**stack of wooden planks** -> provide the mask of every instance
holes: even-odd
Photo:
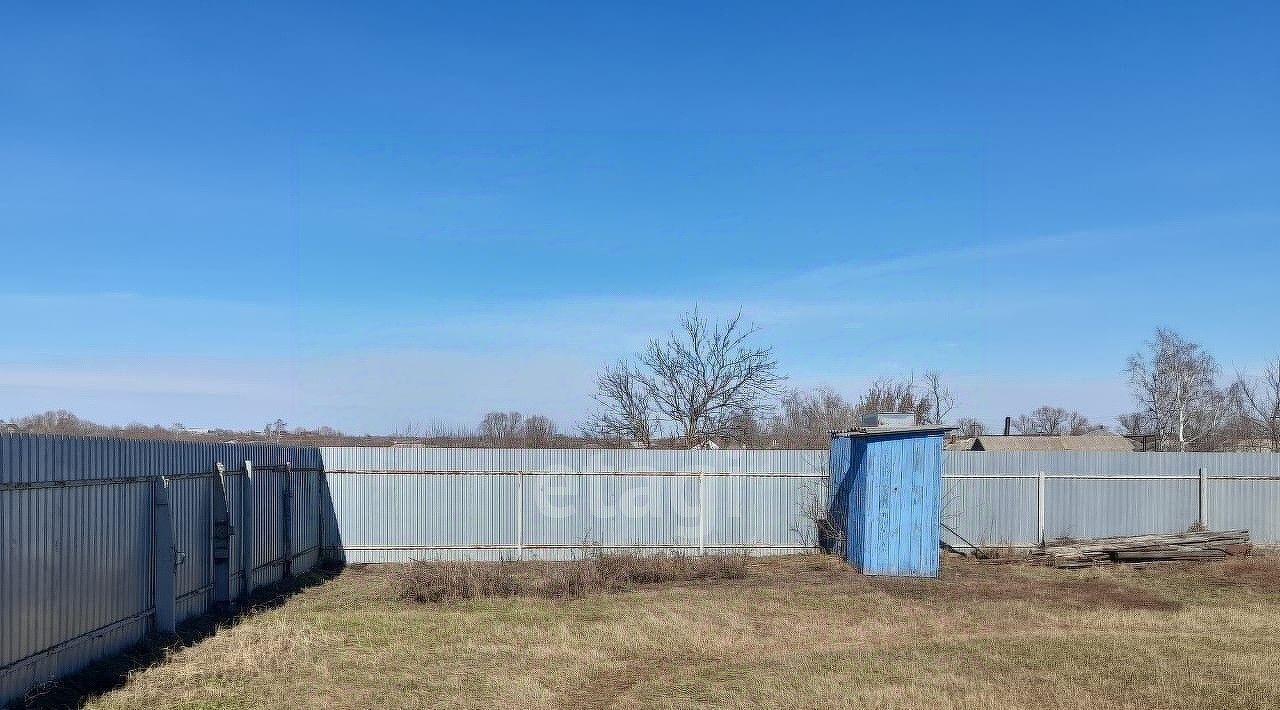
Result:
[[[1179,533],[1085,539],[1055,540],[1031,552],[1030,561],[1058,568],[1075,568],[1114,563],[1135,563],[1186,560],[1214,560],[1236,555],[1247,555],[1251,549],[1248,530],[1196,531]]]

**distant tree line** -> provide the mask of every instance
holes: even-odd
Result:
[[[926,370],[921,377],[879,377],[854,397],[824,386],[807,389],[787,388],[771,348],[758,344],[758,327],[744,323],[740,314],[725,321],[713,321],[695,310],[681,317],[677,328],[633,356],[607,366],[598,373],[593,410],[574,434],[562,431],[548,415],[515,411],[490,411],[472,429],[440,423],[407,425],[387,435],[350,435],[330,427],[292,428],[278,418],[259,431],[191,429],[178,423],[166,427],[136,423],[119,426],[97,424],[61,409],[0,422],[0,430],[69,435],[101,435],[137,438],[314,445],[522,447],[627,446],[669,448],[708,447],[825,448],[831,432],[859,426],[865,413],[886,412],[910,414],[918,424],[950,424],[956,437],[974,437],[989,433],[981,422],[971,417],[951,418],[958,401],[937,370]],[[1116,432],[1142,440],[1147,449],[1176,451],[1247,450],[1280,452],[1280,356],[1272,359],[1258,375],[1238,371],[1228,383],[1221,383],[1221,368],[1207,351],[1168,328],[1157,328],[1144,349],[1128,357],[1124,369],[1136,409],[1116,418]],[[1077,411],[1046,404],[1010,419],[1012,433],[1023,435],[1079,435],[1112,431]]]

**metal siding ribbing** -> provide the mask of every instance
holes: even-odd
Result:
[[[948,529],[954,530],[970,543],[985,546],[999,546],[1024,543],[1035,540],[1037,535],[1037,482],[1033,479],[993,479],[957,477],[944,479],[941,506],[942,539],[951,545],[964,547],[965,543]]]
[[[820,505],[826,494],[826,478],[803,478],[728,476],[709,476],[703,479],[706,490],[705,526],[706,548],[743,547],[775,548],[783,552],[811,549],[817,543],[809,513]]]
[[[1209,526],[1215,529],[1248,529],[1252,539],[1257,542],[1280,543],[1280,480],[1217,480],[1211,479],[1208,483],[1208,496],[1206,516]]]
[[[1200,500],[1199,471],[1205,471],[1207,522],[1212,527],[1249,529],[1253,540],[1266,545],[1280,542],[1280,454],[1217,453],[969,452],[944,453],[944,521],[974,545],[1028,545],[1037,543],[1037,477],[1045,473],[1045,537],[1122,535],[1184,530],[1198,521]],[[962,545],[958,538],[944,531],[944,540]]]
[[[317,449],[254,445],[234,445],[0,433],[0,705],[35,685],[62,676],[140,640],[151,627],[154,606],[152,562],[152,478],[169,475],[170,510],[173,522],[175,550],[186,553],[186,561],[175,569],[176,595],[189,594],[177,603],[178,619],[202,613],[208,608],[210,495],[214,463],[221,462],[238,471],[247,459],[274,465],[292,461],[316,481],[321,459]],[[302,539],[316,539],[317,513],[294,517]],[[300,506],[318,505],[318,484],[314,496],[298,500]],[[314,556],[298,560],[296,572],[314,563]],[[232,506],[242,504],[233,485]]]
[[[283,575],[283,535],[282,520],[283,482],[284,474],[270,470],[260,470],[255,466],[253,478],[254,531],[253,542],[253,587],[260,587],[279,581]]]
[[[141,638],[148,626],[144,615],[151,606],[149,578],[150,499],[148,486],[142,483],[25,489],[0,492],[5,547],[0,582],[0,669],[0,688],[11,693],[24,691],[29,685],[50,680],[79,667],[103,653],[113,652]],[[52,655],[38,655],[41,651],[97,630],[102,631]]]
[[[513,531],[515,478],[478,474],[450,475],[411,474],[351,474],[331,473],[326,475],[334,504],[334,509],[343,545],[358,547],[380,545],[389,547],[515,544]]]
[[[1187,480],[1150,480],[1048,479],[1046,483],[1046,534],[1048,538],[1071,537],[1097,537],[1141,533],[1183,532],[1197,521],[1197,482]]]
[[[1038,471],[1053,474],[1120,476],[1129,475],[1168,476],[1193,475],[1203,466],[1213,475],[1280,475],[1280,454],[1224,453],[1182,453],[1160,452],[1134,453],[1100,452],[966,452],[944,451],[944,474],[954,476],[990,474],[1033,474]]]
[[[227,472],[224,478],[229,522],[237,530],[241,526],[244,497],[242,489],[244,473],[239,462],[227,463]],[[241,569],[241,546],[234,534],[229,549],[229,565],[231,572],[230,590],[233,595],[240,589]],[[233,464],[236,468],[232,469]]]
[[[292,479],[293,496],[291,521],[292,525],[293,552],[292,569],[294,573],[314,567],[320,559],[321,549],[319,507],[320,503],[319,482],[320,476],[311,472],[294,470],[291,475]]]
[[[210,566],[211,496],[212,475],[175,479],[169,483],[169,509],[174,522],[174,550],[182,556],[175,572],[175,593],[178,599],[176,617],[179,622],[202,613],[207,609],[211,584]]]
[[[629,476],[555,475],[526,476],[524,530],[526,547],[598,545],[609,548],[634,547],[656,548],[697,546],[697,476],[650,476],[634,474]]]
[[[325,525],[325,543],[350,562],[397,561],[418,557],[494,558],[522,553],[525,557],[563,558],[586,546],[649,550],[757,547],[764,552],[802,549],[803,526],[796,523],[809,496],[822,496],[825,490],[826,451],[499,450],[402,448],[369,449],[342,447],[323,449],[332,515]]]

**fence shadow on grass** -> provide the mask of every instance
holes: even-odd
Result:
[[[199,643],[221,629],[236,625],[242,620],[279,607],[297,594],[326,583],[338,575],[343,569],[342,564],[329,564],[254,591],[247,600],[226,611],[208,613],[180,624],[173,635],[152,635],[124,652],[103,659],[74,674],[29,691],[24,699],[17,701],[10,706],[27,710],[81,707],[91,700],[125,684],[131,673],[162,663],[173,652]]]

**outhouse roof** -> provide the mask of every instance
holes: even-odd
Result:
[[[848,430],[831,432],[831,438],[848,437],[852,438],[901,434],[918,434],[943,433],[957,429],[953,426],[937,425],[915,425],[911,426],[897,426],[859,427]]]

